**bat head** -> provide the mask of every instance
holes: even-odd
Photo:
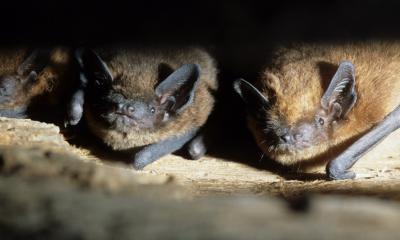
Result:
[[[41,50],[35,50],[18,66],[17,70],[13,73],[0,76],[0,116],[11,117],[24,117],[25,111],[28,106],[30,101],[33,96],[40,93],[35,93],[34,88],[39,83],[38,76],[48,63],[50,58],[50,54],[49,51]]]
[[[249,127],[255,137],[258,144],[266,155],[284,164],[291,164],[302,160],[306,160],[325,151],[336,127],[344,122],[345,117],[355,104],[357,97],[355,89],[355,73],[353,64],[347,61],[341,63],[322,96],[318,94],[317,90],[307,89],[307,84],[295,87],[291,86],[282,87],[279,83],[279,79],[272,74],[267,74],[266,84],[263,89],[263,93],[247,81],[240,79],[234,82],[234,90],[241,96],[245,103],[248,113]],[[295,78],[291,83],[296,84]]]
[[[128,81],[121,76],[114,76],[107,65],[98,54],[91,50],[86,50],[77,51],[77,58],[83,70],[82,76],[87,84],[88,91],[87,102],[90,106],[93,115],[97,116],[97,120],[105,123],[107,127],[118,131],[125,132],[155,129],[171,121],[189,107],[193,102],[195,90],[198,84],[200,73],[200,67],[196,64],[186,64],[181,66],[159,82],[154,88],[149,91],[143,92],[139,90],[131,89],[128,91],[122,87],[121,82]]]

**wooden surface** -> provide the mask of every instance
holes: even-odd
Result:
[[[175,155],[169,155],[148,166],[142,171],[135,171],[127,164],[111,161],[117,155],[104,153],[104,158],[99,159],[102,155],[92,149],[76,148],[65,141],[56,126],[25,120],[0,119],[0,239],[190,239],[398,239],[400,232],[398,225],[400,221],[400,147],[400,131],[396,132],[357,163],[353,170],[358,174],[356,180],[336,181],[324,180],[324,167],[312,169],[307,172],[287,172],[277,169],[264,159],[259,162],[260,156],[256,149],[231,148],[233,152],[238,151],[243,158],[222,158],[212,153],[197,161],[191,161]]]
[[[184,240],[203,239],[296,239],[304,240],[319,239],[398,239],[399,234],[400,210],[397,203],[381,200],[362,198],[351,198],[332,196],[311,198],[308,209],[298,212],[290,210],[287,203],[278,199],[267,197],[248,197],[244,196],[228,197],[216,197],[210,196],[192,200],[182,199],[178,200],[147,193],[149,189],[143,189],[140,193],[111,195],[90,190],[85,191],[58,181],[44,181],[24,182],[11,178],[0,181],[1,204],[0,213],[0,233],[3,239],[91,239],[95,240],[112,239],[180,239]]]
[[[15,120],[0,118],[0,128],[1,134],[0,145],[10,146],[30,146],[48,149],[60,153],[72,154],[81,159],[103,165],[117,166],[117,168],[124,169],[134,174],[168,177],[192,190],[194,195],[244,193],[287,196],[300,194],[304,192],[323,193],[341,193],[350,194],[373,195],[396,198],[397,199],[400,192],[400,131],[396,131],[361,159],[352,169],[358,174],[356,180],[334,181],[326,181],[324,172],[325,166],[314,168],[307,171],[289,171],[275,170],[270,162],[263,158],[260,162],[261,153],[256,149],[241,149],[234,145],[234,149],[241,153],[241,160],[208,156],[195,161],[189,160],[176,155],[169,155],[147,166],[143,171],[136,171],[128,164],[120,163],[115,160],[129,159],[130,155],[125,153],[123,156],[110,154],[108,149],[103,149],[104,154],[91,155],[91,149],[77,148],[68,144],[59,133],[58,128],[53,125],[26,120]]]
[[[321,166],[316,168],[311,169],[306,172],[298,171],[287,172],[259,169],[252,167],[245,163],[232,162],[226,159],[219,159],[211,157],[205,157],[197,161],[186,160],[180,157],[172,155],[165,157],[154,163],[146,167],[144,171],[148,172],[172,175],[176,178],[188,185],[193,185],[196,193],[201,194],[213,193],[228,194],[237,192],[246,193],[264,194],[285,195],[294,195],[304,192],[337,193],[375,195],[397,198],[400,192],[400,131],[396,131],[386,139],[378,146],[365,155],[352,169],[358,174],[356,180],[334,181],[327,181],[325,178],[325,166]],[[258,158],[252,159],[245,159],[249,162],[253,161],[258,162]],[[268,166],[268,161],[263,166]]]

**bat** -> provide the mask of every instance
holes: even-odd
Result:
[[[291,46],[277,49],[271,62],[265,68],[260,77],[252,84],[242,79],[234,81],[234,89],[241,96],[245,103],[247,112],[248,125],[260,148],[270,158],[284,165],[293,165],[306,162],[310,162],[322,156],[330,156],[331,161],[327,165],[327,175],[332,179],[350,179],[355,178],[355,173],[350,170],[359,158],[390,133],[399,128],[400,122],[400,71],[400,44],[395,42],[369,41],[370,42],[324,44],[295,44]],[[343,145],[351,145],[344,151],[336,150]]]
[[[213,95],[217,88],[217,71],[214,59],[204,50],[197,48],[138,49],[126,47],[93,50],[89,49],[79,49],[76,53],[76,57],[81,67],[81,83],[72,97],[68,113],[67,124],[76,125],[84,118],[91,132],[114,150],[133,150],[133,166],[137,169],[141,169],[163,156],[187,146],[190,157],[196,160],[205,154],[206,150],[200,130],[207,120],[213,108],[215,100]]]

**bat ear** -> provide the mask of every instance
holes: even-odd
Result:
[[[321,105],[328,113],[330,115],[336,118],[336,119],[345,117],[348,112],[352,109],[357,99],[357,94],[355,88],[355,70],[354,65],[348,61],[344,61],[340,63],[337,71],[333,77],[330,83],[328,88],[324,94],[321,100]]]
[[[194,97],[195,92],[200,78],[200,74],[201,70],[199,65],[195,64],[186,64],[183,65],[172,73],[156,87],[155,92],[161,104],[164,104],[168,102],[173,105],[170,108],[171,111],[178,113],[182,112],[185,109],[192,104]]]
[[[47,49],[36,49],[18,66],[17,70],[17,74],[24,77],[24,79],[25,79],[30,82],[36,80],[38,74],[49,64],[51,56],[51,51]]]
[[[90,49],[85,49],[81,48],[75,51],[75,56],[83,72],[84,77],[90,82],[94,83],[98,86],[102,87],[110,85],[112,83],[113,79],[111,72],[106,64],[97,53]]]
[[[28,89],[34,85],[36,84],[34,83],[36,83],[38,79],[38,75],[35,71],[31,71],[29,75],[25,78],[25,88]]]
[[[235,81],[233,85],[234,89],[239,95],[243,100],[245,103],[247,108],[253,112],[255,112],[261,109],[269,108],[270,104],[270,103],[266,97],[256,88],[251,84],[243,79],[239,79]]]

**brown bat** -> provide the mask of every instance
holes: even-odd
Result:
[[[54,110],[60,108],[60,103],[66,98],[67,90],[66,86],[72,86],[70,73],[73,71],[68,67],[71,63],[72,56],[69,49],[63,48],[50,48],[36,49],[31,51],[24,47],[16,47],[0,50],[0,116],[6,117],[23,118],[32,118],[38,120],[43,120],[49,118],[42,115],[47,113],[54,116]],[[63,120],[61,116],[59,120]]]
[[[258,88],[242,79],[235,81],[234,88],[245,101],[248,112],[248,125],[259,146],[267,156],[284,165],[290,165],[312,161],[322,156],[334,155],[332,159],[327,166],[327,174],[332,179],[343,179],[354,178],[355,174],[349,170],[358,159],[386,136],[400,127],[400,44],[395,42],[370,42],[339,44],[298,44],[291,47],[278,49],[272,61],[255,84]],[[335,152],[339,145],[348,144],[357,140],[343,152]]]
[[[40,78],[39,75],[48,63],[50,57],[48,51],[36,50],[29,54],[27,49],[22,48],[11,49],[2,49],[0,56],[0,116],[21,118],[26,117],[26,113],[30,100],[41,92],[46,88]]]
[[[115,150],[131,150],[135,152],[134,159],[134,168],[139,169],[167,154],[177,151],[187,144],[191,157],[196,159],[202,156],[206,150],[198,131],[205,123],[213,108],[214,102],[213,92],[217,89],[217,71],[213,58],[203,50],[196,48],[164,49],[147,50],[124,47],[120,48],[100,49],[96,51],[85,49],[78,50],[76,55],[82,69],[81,80],[81,85],[73,96],[70,107],[68,124],[74,125],[78,123],[83,114],[91,131],[105,143]]]

